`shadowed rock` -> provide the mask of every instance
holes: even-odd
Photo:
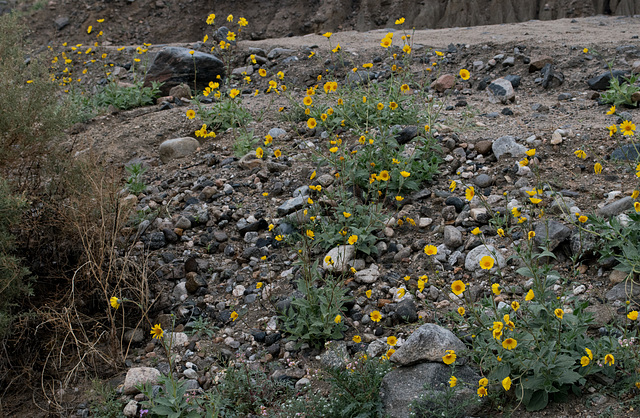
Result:
[[[172,87],[185,83],[190,86],[194,85],[194,81],[196,81],[196,88],[200,90],[204,89],[210,81],[216,80],[216,76],[224,77],[224,64],[220,59],[213,55],[196,51],[192,56],[190,53],[191,49],[176,47],[168,47],[161,50],[155,57],[145,78],[144,86],[150,86],[153,81],[165,83],[160,88],[163,95],[168,95]]]

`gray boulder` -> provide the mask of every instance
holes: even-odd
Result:
[[[183,137],[181,138],[176,138],[164,141],[159,148],[160,159],[164,164],[174,159],[185,157],[193,154],[201,146],[197,139],[189,137]]]
[[[123,388],[124,393],[128,395],[136,394],[140,391],[135,387],[140,384],[146,384],[148,383],[152,385],[157,384],[160,374],[160,373],[157,369],[148,367],[140,367],[129,369],[126,375]]]
[[[498,265],[502,270],[506,265],[506,261],[500,252],[495,249],[495,247],[488,245],[485,247],[483,244],[469,251],[465,259],[465,269],[469,271],[475,271],[481,269],[480,264],[480,260],[485,256],[490,256],[494,258],[494,270]],[[495,255],[491,253],[494,251]]]
[[[499,138],[494,141],[492,145],[492,150],[497,159],[500,160],[503,155],[508,154],[512,156],[517,158],[524,155],[528,149],[524,146],[517,143],[515,137],[508,135]]]
[[[414,416],[443,416],[460,417],[473,414],[481,404],[481,400],[476,394],[473,388],[477,387],[480,376],[467,366],[457,366],[454,374],[458,381],[456,393],[449,405],[439,406],[443,403],[437,401],[449,387],[449,380],[451,376],[451,368],[441,363],[423,363],[412,366],[397,368],[389,373],[383,378],[380,391],[384,415],[393,418],[409,418],[411,412],[410,407],[412,402],[417,400],[424,395],[417,405],[418,411],[414,407],[413,412],[427,411],[432,415],[419,413]],[[454,414],[455,410],[459,410],[459,414]],[[442,411],[436,408],[447,408]],[[469,404],[465,408],[463,404]]]
[[[446,353],[447,350],[453,350],[458,353],[466,348],[463,342],[459,339],[450,331],[442,327],[435,324],[424,324],[411,334],[402,346],[391,356],[390,360],[399,365],[409,365],[425,361],[438,362],[442,362],[442,358]],[[463,361],[459,356],[457,362]]]
[[[341,245],[331,249],[326,255],[323,259],[322,264],[324,270],[329,271],[346,272],[349,268],[348,262],[352,260],[355,253],[355,247],[352,245]],[[327,263],[326,257],[331,257],[332,264]]]
[[[169,95],[171,88],[182,83],[192,86],[196,81],[196,89],[202,90],[207,86],[210,81],[216,80],[217,76],[224,77],[224,63],[217,57],[213,55],[196,51],[192,54],[190,54],[191,49],[178,47],[165,47],[155,57],[145,77],[144,86],[151,86],[152,81],[165,83],[160,88],[163,95]]]
[[[572,232],[571,229],[560,223],[554,220],[550,220],[549,222],[540,222],[535,225],[535,237],[534,239],[536,246],[545,245],[547,241],[549,241],[548,246],[549,251],[553,251],[563,242],[570,237]]]

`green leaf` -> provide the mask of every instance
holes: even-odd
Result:
[[[580,374],[574,371],[570,370],[564,370],[564,372],[560,373],[560,374],[557,379],[557,383],[561,385],[568,384],[572,384],[580,380],[582,377]]]
[[[532,394],[529,401],[526,405],[526,409],[529,411],[538,411],[543,409],[547,406],[548,402],[548,393],[543,390],[538,390]]]
[[[516,273],[521,275],[527,277],[533,278],[534,276],[530,268],[526,267],[522,267],[517,270],[516,269]]]
[[[511,367],[506,363],[502,362],[499,366],[494,369],[489,375],[490,380],[494,380],[501,381],[511,374]]]

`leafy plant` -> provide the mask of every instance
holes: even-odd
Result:
[[[124,167],[129,176],[126,181],[127,188],[132,194],[137,195],[145,191],[146,189],[146,185],[142,178],[143,174],[146,172],[146,168],[140,163],[135,163]]]
[[[119,418],[124,417],[122,412],[123,406],[123,402],[119,400],[116,390],[111,386],[96,380],[92,382],[92,389],[91,400],[89,403],[89,408],[91,412],[91,416],[98,418]]]
[[[198,334],[199,335],[205,335],[209,337],[213,337],[218,328],[212,325],[207,319],[200,316],[195,320],[190,323],[191,328],[188,332],[192,335]]]
[[[230,128],[235,128],[246,127],[252,120],[251,113],[244,108],[240,99],[236,99],[237,96],[232,97],[224,97],[210,108],[206,108],[203,104],[198,104],[197,114],[200,120],[213,130],[220,130],[224,131]]]
[[[630,106],[637,106],[637,102],[634,102],[631,98],[634,93],[640,92],[640,88],[636,84],[639,77],[637,74],[633,74],[628,77],[623,77],[624,81],[621,84],[618,77],[611,77],[609,89],[601,95],[602,102],[618,106],[622,104]]]
[[[303,265],[302,277],[296,281],[298,289],[305,296],[301,298],[293,298],[290,307],[280,317],[284,330],[291,335],[292,340],[298,340],[298,346],[305,342],[314,347],[321,347],[328,340],[341,338],[345,327],[340,319],[344,305],[347,300],[347,290],[341,285],[340,281],[335,279],[331,276],[326,277],[322,286],[319,286],[318,259],[312,265]]]
[[[109,83],[101,90],[96,94],[95,99],[96,106],[101,107],[105,107],[112,105],[118,109],[125,110],[150,105],[154,103],[154,99],[158,96],[162,84],[154,81],[150,87],[144,87],[144,81],[135,81],[132,86],[119,84],[116,80],[111,79]]]
[[[362,418],[382,416],[382,404],[379,394],[380,386],[384,377],[391,369],[391,365],[387,358],[370,358],[364,353],[358,358],[354,359],[344,367],[339,367],[326,369],[326,379],[331,386],[331,407],[333,411],[333,416],[339,418]]]
[[[258,142],[258,138],[253,136],[253,131],[241,131],[237,136],[234,141],[232,146],[234,151],[234,155],[238,158],[241,158],[252,150]]]
[[[216,395],[220,402],[219,407],[221,416],[228,417],[244,417],[251,414],[262,414],[267,406],[275,406],[280,400],[293,394],[291,386],[285,382],[272,380],[264,371],[251,367],[241,361],[226,369],[224,376],[216,388]]]
[[[628,273],[632,275],[640,273],[640,213],[629,213],[629,219],[623,223],[616,216],[608,220],[601,217],[593,216],[589,217],[589,225],[592,225],[595,232],[600,238],[601,245],[597,246],[596,250],[600,255],[601,260],[606,258],[613,257],[617,260],[619,264],[615,269]]]
[[[187,381],[178,381],[172,377],[163,375],[159,379],[159,383],[163,388],[155,397],[153,391],[153,386],[149,384],[137,387],[149,400],[142,402],[143,407],[148,410],[148,417],[155,417],[182,418],[196,418],[202,416],[197,404],[191,397],[187,396]]]

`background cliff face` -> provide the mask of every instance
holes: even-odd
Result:
[[[640,0],[305,0],[245,0],[233,1],[205,0],[85,0],[82,4],[75,0],[54,0],[44,3],[33,0],[10,0],[7,5],[0,4],[0,13],[12,8],[22,11],[32,30],[32,38],[42,43],[71,38],[79,41],[92,39],[86,34],[86,28],[94,19],[103,18],[110,24],[109,36],[113,42],[145,43],[187,42],[197,40],[206,33],[205,17],[212,12],[218,16],[217,23],[229,14],[246,17],[250,24],[247,29],[252,39],[282,37],[329,31],[353,30],[362,31],[393,27],[395,19],[404,16],[409,27],[424,29],[485,25],[520,22],[534,19],[543,20],[589,16],[597,14],[614,15],[629,15],[640,14]]]

